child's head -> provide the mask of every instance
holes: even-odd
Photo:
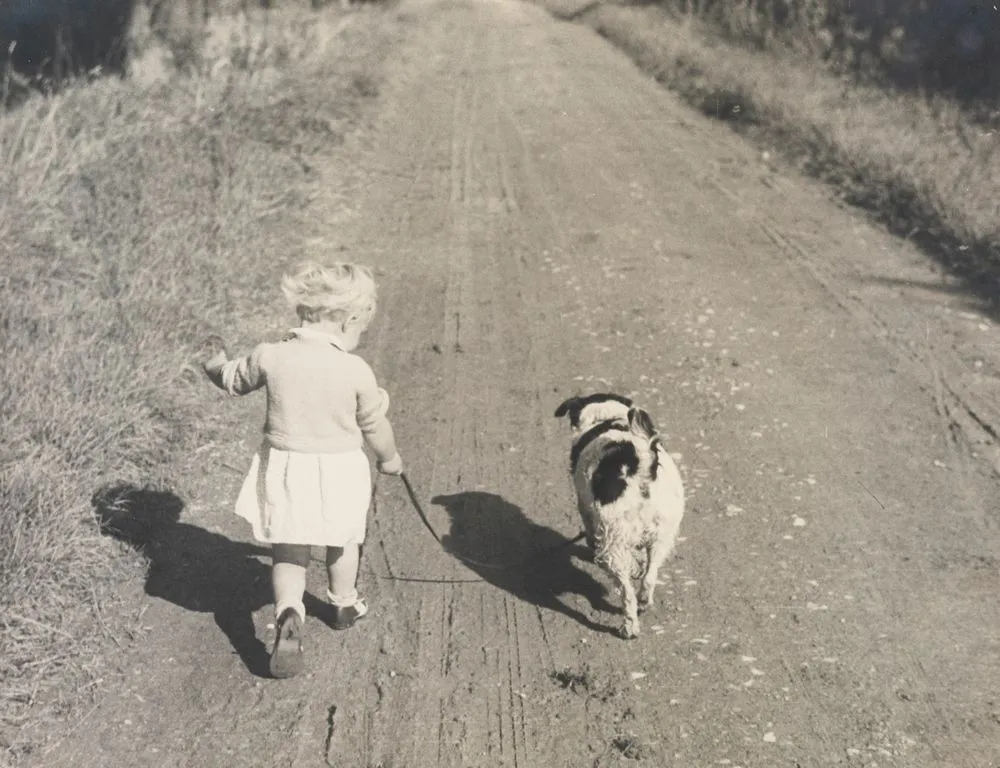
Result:
[[[307,262],[298,266],[296,270],[282,279],[282,290],[302,321],[310,323],[330,322],[341,327],[342,332],[355,331],[359,334],[365,330],[373,317],[376,306],[376,289],[371,270],[364,266],[340,262],[325,266],[312,262]]]

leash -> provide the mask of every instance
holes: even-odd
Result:
[[[401,472],[399,476],[403,482],[412,505],[426,528],[443,549],[457,559],[469,565],[485,569],[502,571],[526,566],[533,557],[549,555],[566,548],[580,541],[586,537],[586,533],[582,532],[571,540],[542,551],[533,553],[517,561],[505,564],[488,563],[464,556],[448,548],[431,524],[405,472]]]

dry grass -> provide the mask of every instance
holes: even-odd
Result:
[[[968,101],[995,101],[1000,87],[1000,76],[991,64],[1000,48],[1000,18],[992,4],[974,0],[953,0],[927,3],[920,0],[880,0],[876,3],[837,0],[653,0],[662,8],[697,18],[729,40],[759,49],[791,49],[835,71],[904,89],[923,89],[940,93],[946,92]]]
[[[233,319],[273,295],[273,277],[300,254],[310,227],[300,212],[317,189],[312,157],[338,143],[377,92],[380,62],[386,54],[391,14],[371,7],[348,15],[329,7],[316,14],[297,9],[215,20],[202,29],[200,47],[180,71],[170,52],[149,39],[128,80],[105,79],[48,97],[35,96],[0,118],[0,412],[4,413],[4,438],[0,446],[0,765],[30,751],[44,726],[79,708],[112,669],[107,654],[139,627],[128,613],[130,588],[142,584],[143,563],[97,529],[90,501],[95,490],[110,481],[179,486],[170,471],[214,426],[206,385],[185,368],[208,333],[232,330]]]
[[[629,53],[646,70],[708,115],[722,119],[794,161],[801,169],[837,187],[846,201],[864,208],[898,234],[914,237],[939,261],[974,283],[984,296],[996,298],[1000,269],[1000,201],[994,193],[1000,183],[998,137],[944,98],[928,99],[845,81],[806,58],[742,48],[729,43],[691,17],[677,17],[658,8],[602,5],[590,7],[582,17],[600,33]],[[560,15],[571,17],[580,4],[553,0]]]

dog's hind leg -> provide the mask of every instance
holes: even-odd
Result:
[[[618,588],[623,600],[623,609],[624,617],[620,632],[621,636],[626,639],[631,639],[638,636],[640,629],[640,625],[638,617],[638,607],[636,593],[632,583],[632,557],[630,552],[613,553],[605,562],[605,566],[617,583]]]
[[[594,519],[594,514],[588,505],[582,502],[578,502],[578,509],[584,528],[586,539],[590,554],[590,559],[593,561],[600,546],[600,543]]]
[[[673,539],[667,540],[657,537],[647,548],[647,561],[645,573],[642,580],[638,595],[638,610],[643,611],[647,609],[653,604],[655,587],[658,579],[658,572],[660,567],[673,550]]]

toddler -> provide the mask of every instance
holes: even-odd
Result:
[[[369,268],[339,262],[326,267],[308,262],[282,280],[282,291],[295,308],[301,324],[278,343],[260,343],[248,356],[231,360],[221,351],[203,364],[212,383],[233,395],[243,395],[264,387],[267,407],[263,439],[237,498],[235,512],[250,523],[256,540],[272,545],[272,574],[277,636],[270,658],[271,675],[281,678],[296,675],[303,667],[302,641],[305,613],[303,601],[311,546],[325,546],[329,585],[327,595],[334,612],[334,628],[346,630],[369,611],[356,589],[361,544],[364,540],[372,489],[370,466],[361,445],[365,442],[376,456],[380,473],[401,474],[402,462],[396,448],[393,430],[386,416],[390,400],[367,363],[354,352],[376,309],[376,288]]]

